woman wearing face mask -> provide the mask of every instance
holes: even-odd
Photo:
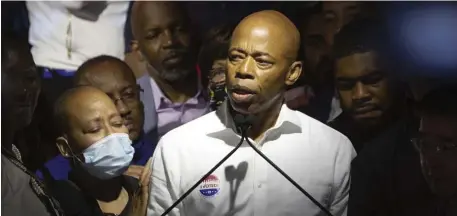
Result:
[[[127,169],[133,157],[134,151],[129,138],[127,129],[124,125],[123,121],[111,99],[106,94],[95,88],[85,86],[69,90],[56,102],[54,111],[57,126],[61,129],[61,135],[57,140],[57,146],[62,155],[71,161],[72,170],[69,174],[69,181],[57,181],[52,188],[54,196],[58,199],[65,214],[70,216],[81,215],[93,216],[104,215],[131,216],[142,216],[146,214],[148,183],[150,169],[146,169],[141,177],[140,182],[135,178],[123,175]],[[144,191],[146,196],[141,196]]]

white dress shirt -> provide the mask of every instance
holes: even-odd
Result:
[[[250,140],[260,150],[335,216],[346,215],[349,195],[350,179],[350,163],[356,155],[351,143],[345,136],[325,125],[297,111],[293,111],[283,105],[275,126],[267,131],[259,143]],[[246,142],[239,149],[168,215],[203,216],[223,216],[227,215],[248,216],[306,216],[323,215],[320,209],[290,183],[250,147]],[[233,129],[233,122],[228,111],[228,103],[224,102],[219,109],[173,130],[162,137],[155,151],[153,158],[150,199],[147,216],[160,215],[187,190],[236,146],[240,139]]]
[[[124,37],[124,29],[129,5],[129,1],[103,1],[95,2],[71,1],[27,1],[27,6],[30,22],[29,41],[32,46],[32,54],[36,65],[55,69],[76,70],[84,61],[102,54],[114,56],[123,59],[125,46]],[[106,9],[102,6],[106,2]],[[70,58],[68,55],[68,50],[70,50]]]

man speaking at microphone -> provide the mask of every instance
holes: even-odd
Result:
[[[356,154],[350,142],[345,136],[321,123],[299,112],[288,109],[284,102],[284,90],[298,79],[302,71],[302,64],[297,58],[300,41],[300,35],[293,23],[282,14],[275,11],[262,11],[250,15],[242,20],[234,31],[228,53],[226,81],[229,100],[220,106],[219,109],[173,130],[163,136],[153,156],[151,191],[147,216],[160,215],[236,146],[242,137],[236,129],[233,117],[236,113],[255,117],[251,127],[246,131],[250,141],[264,154],[334,215],[346,215],[350,180],[350,163]],[[245,141],[237,151],[172,210],[168,215],[203,216],[249,215],[262,216],[306,216],[323,215],[320,208],[298,190],[249,146]]]

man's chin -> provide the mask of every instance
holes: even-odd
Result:
[[[184,81],[188,81],[186,79],[188,78],[191,72],[189,71],[167,71],[161,74],[162,79],[163,79],[168,82],[173,83]]]
[[[130,131],[129,132],[129,136],[130,140],[134,143],[140,138],[140,133],[136,130],[132,131],[134,130]]]
[[[365,127],[375,127],[381,124],[383,120],[382,117],[382,115],[367,115],[361,116],[363,115],[353,115],[353,121],[358,125]]]

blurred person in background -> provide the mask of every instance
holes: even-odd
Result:
[[[198,49],[199,45],[196,35],[197,31],[192,24],[183,2],[149,2],[137,1],[132,8],[132,29],[135,41],[138,45],[137,53],[148,62],[148,73],[137,80],[144,92],[140,95],[144,105],[145,119],[144,129],[147,134],[154,130],[160,137],[173,129],[205,114],[209,111],[209,103],[206,88],[202,86],[196,71]]]
[[[378,15],[376,9],[379,5],[373,2],[349,1],[322,1],[322,12],[324,16],[325,24],[324,26],[326,34],[325,35],[327,42],[331,45],[333,45],[334,37],[342,28],[353,20],[357,18],[367,18],[369,17],[374,18]]]
[[[5,32],[2,36],[1,79],[2,94],[1,98],[2,102],[2,135],[1,151],[2,155],[1,167],[2,173],[2,206],[1,213],[7,215],[17,215],[58,216],[63,215],[58,204],[49,194],[44,186],[32,173],[32,171],[25,167],[22,160],[23,156],[14,142],[14,137],[17,132],[30,124],[37,104],[38,97],[40,90],[40,82],[38,73],[31,54],[27,40],[13,35],[6,35]]]
[[[88,59],[102,54],[115,56],[123,60],[124,54],[124,26],[126,21],[128,6],[129,2],[107,1],[26,1],[29,17],[30,26],[29,33],[29,40],[32,47],[32,54],[37,65],[43,77],[43,90],[49,103],[52,104],[62,92],[71,87],[71,78],[79,66]]]
[[[451,86],[441,86],[427,93],[418,104],[418,108],[421,121],[420,124],[419,133],[412,140],[418,151],[419,151],[423,174],[432,191],[436,196],[436,206],[428,213],[435,216],[444,216],[457,215],[457,119],[457,100],[454,99],[457,97],[457,84]]]
[[[301,44],[304,56],[304,71],[299,83],[295,85],[296,87],[286,92],[286,101],[290,109],[296,109],[322,122],[326,123],[329,119],[332,106],[331,102],[335,94],[332,75],[333,63],[331,59],[331,50],[325,38],[325,27],[324,18],[321,12],[321,6],[319,4],[308,10],[310,12],[303,18],[300,30],[301,32],[302,42]]]
[[[199,56],[199,65],[202,76],[202,85],[207,87],[210,93],[210,105],[212,110],[216,110],[219,105],[225,100],[227,95],[225,85],[225,76],[227,68],[227,56],[232,32],[234,28],[234,25],[224,24],[226,25],[217,26],[209,30],[209,32],[205,35]]]
[[[370,19],[357,19],[348,24],[336,35],[333,49],[333,53],[336,60],[334,78],[343,111],[341,115],[329,124],[336,129],[349,137],[358,153],[358,155],[352,163],[351,174],[352,179],[349,204],[348,215],[360,216],[371,215],[420,215],[424,213],[423,208],[430,204],[429,191],[421,174],[418,156],[410,142],[411,137],[416,127],[412,120],[406,100],[406,89],[394,76],[397,68],[389,61],[389,42],[384,24],[378,20]]]
[[[69,174],[68,180],[54,182],[50,187],[54,196],[60,203],[65,215],[72,216],[90,215],[95,216],[111,215],[128,216],[144,216],[146,212],[150,172],[147,168],[144,174],[137,179],[123,174],[128,168],[134,156],[135,149],[131,146],[132,142],[129,137],[128,130],[124,123],[122,118],[111,99],[103,92],[96,88],[88,86],[81,86],[66,91],[55,103],[55,121],[60,130],[60,135],[55,142],[61,154],[69,160],[72,168]]]

